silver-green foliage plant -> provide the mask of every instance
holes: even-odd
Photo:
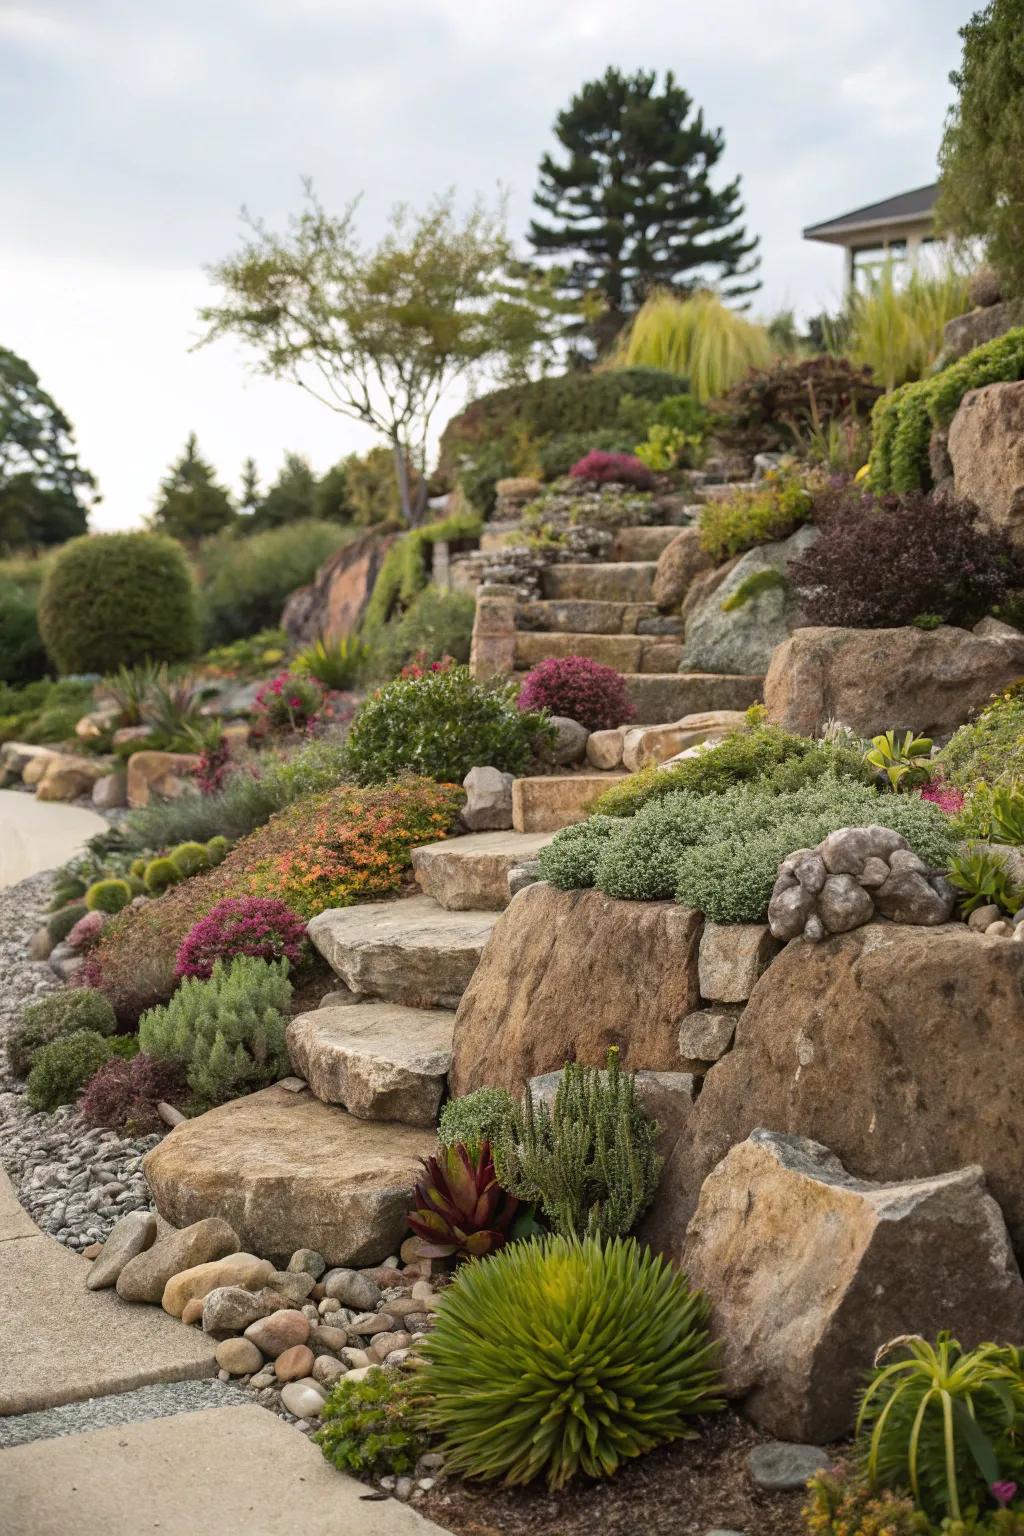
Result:
[[[209,979],[185,978],[167,1005],[149,1010],[139,1021],[139,1048],[153,1056],[181,1063],[197,1109],[207,1108],[264,1087],[288,1073],[290,1067],[285,1038],[292,989],[286,961],[269,962],[250,956],[239,956],[227,963],[218,959]]]
[[[595,883],[597,865],[606,844],[614,841],[622,836],[628,824],[620,818],[596,815],[583,822],[571,825],[563,829],[539,854],[540,871],[543,878],[562,890],[588,888]]]
[[[620,1071],[617,1047],[609,1051],[606,1071],[571,1063],[565,1065],[551,1110],[545,1102],[536,1103],[529,1089],[503,1126],[493,1148],[499,1184],[522,1201],[539,1204],[546,1219],[560,1235],[614,1237],[629,1233],[653,1199],[664,1163],[655,1150],[658,1127],[637,1102],[634,1076]]]
[[[504,1088],[484,1087],[463,1096],[450,1100],[443,1109],[438,1124],[438,1142],[444,1147],[461,1144],[471,1148],[479,1147],[482,1142],[495,1142],[511,1118],[515,1105],[511,1096]]]
[[[670,1264],[633,1241],[551,1237],[511,1245],[497,1254],[463,1266],[446,1292],[435,1326],[420,1348],[427,1362],[416,1378],[424,1397],[423,1425],[439,1434],[448,1472],[524,1485],[544,1476],[550,1489],[559,1489],[575,1476],[610,1477],[623,1462],[681,1437],[692,1437],[695,1418],[723,1407],[717,1395],[716,1346],[707,1336],[708,1302]]]

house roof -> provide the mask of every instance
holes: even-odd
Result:
[[[804,238],[822,240],[832,243],[845,243],[848,237],[857,233],[893,225],[930,224],[938,192],[938,183],[931,183],[805,228],[803,232]]]

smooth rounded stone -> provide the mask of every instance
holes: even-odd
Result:
[[[411,1497],[413,1490],[413,1480],[408,1476],[400,1476],[396,1478],[394,1493],[394,1497],[401,1502],[407,1502]]]
[[[365,1368],[372,1363],[369,1354],[360,1348],[349,1346],[340,1351],[342,1361],[352,1370]]]
[[[415,1334],[431,1326],[433,1319],[431,1313],[422,1313],[408,1314],[405,1319],[407,1330]]]
[[[479,766],[471,769],[462,783],[466,791],[466,802],[460,814],[461,819],[471,832],[512,829],[512,795],[513,775],[488,766]]]
[[[542,873],[539,859],[529,859],[512,866],[508,871],[506,879],[507,890],[510,898],[515,896],[521,890],[532,884],[536,883],[542,879]]]
[[[249,1385],[255,1391],[259,1392],[267,1388],[277,1387],[277,1379],[272,1367],[265,1367],[253,1375]]]
[[[215,1351],[215,1356],[218,1366],[232,1375],[240,1376],[259,1372],[264,1363],[262,1354],[255,1344],[244,1338],[231,1337],[220,1342]]]
[[[393,1288],[401,1288],[405,1286],[406,1280],[404,1273],[399,1269],[397,1261],[389,1260],[378,1266],[363,1268],[359,1271],[363,1276],[371,1280],[383,1292]]]
[[[156,1217],[150,1212],[135,1211],[121,1218],[112,1229],[100,1254],[95,1260],[86,1279],[87,1289],[96,1290],[114,1286],[120,1274],[128,1262],[151,1247],[156,1239],[157,1228]]]
[[[286,1269],[291,1273],[307,1273],[311,1276],[314,1283],[320,1280],[327,1268],[327,1263],[324,1257],[313,1249],[304,1248],[296,1251],[290,1259]]]
[[[326,1400],[326,1395],[321,1385],[311,1377],[287,1383],[281,1389],[280,1397],[283,1407],[297,1418],[304,1419],[316,1417],[322,1413]]]
[[[321,1355],[314,1360],[311,1374],[314,1380],[329,1390],[341,1379],[347,1375],[347,1368],[342,1362],[329,1355]]]
[[[367,1313],[361,1314],[351,1320],[347,1326],[348,1333],[362,1336],[369,1336],[394,1330],[395,1320],[388,1313]]]
[[[970,929],[984,933],[992,923],[1000,920],[1002,916],[1001,908],[994,904],[986,904],[976,908],[968,917],[967,924]]]
[[[334,1353],[338,1353],[347,1346],[348,1338],[347,1329],[323,1325],[313,1327],[310,1338],[312,1344]]]
[[[399,1330],[379,1334],[374,1336],[368,1350],[371,1359],[383,1364],[387,1356],[396,1351],[408,1349],[411,1345],[411,1333]]]
[[[318,1303],[318,1311],[321,1316],[326,1318],[343,1310],[340,1302],[335,1298],[325,1296]]]
[[[171,1277],[166,1284],[162,1298],[163,1310],[178,1318],[188,1300],[206,1297],[211,1290],[227,1287],[239,1287],[254,1291],[263,1285],[273,1272],[273,1266],[267,1261],[247,1253],[234,1253],[223,1258],[189,1268]]]
[[[746,1469],[753,1482],[765,1491],[778,1492],[804,1487],[810,1477],[830,1466],[830,1459],[826,1452],[818,1447],[773,1441],[755,1447],[746,1458]]]
[[[205,1300],[201,1298],[194,1298],[186,1303],[181,1315],[181,1321],[187,1325],[192,1325],[202,1321],[205,1305]]]
[[[889,878],[890,870],[889,866],[882,857],[870,856],[865,861],[860,873],[857,877],[859,884],[867,890],[877,889]]]
[[[302,1271],[286,1271],[272,1270],[265,1281],[269,1287],[287,1299],[292,1305],[297,1307],[307,1299],[316,1283],[311,1273]]]
[[[320,1315],[315,1304],[311,1303],[305,1303],[300,1310],[310,1323],[311,1327],[319,1325]]]
[[[394,1369],[404,1366],[410,1357],[411,1353],[411,1343],[409,1347],[400,1348],[390,1351],[380,1363],[387,1369]]]
[[[831,874],[825,881],[818,895],[818,913],[827,931],[831,933],[846,932],[869,921],[874,911],[874,904],[870,895],[859,884],[852,874]]]
[[[411,1292],[412,1298],[418,1301],[428,1303],[432,1301],[436,1298],[436,1292],[433,1287],[428,1281],[422,1280],[418,1280],[413,1284]]]
[[[125,1301],[160,1303],[167,1283],[176,1275],[202,1264],[214,1261],[237,1252],[241,1246],[238,1236],[228,1222],[218,1217],[208,1217],[158,1239],[154,1245],[130,1260],[118,1276],[116,1286],[118,1295]]]
[[[238,1285],[213,1288],[200,1302],[203,1330],[208,1333],[241,1333],[249,1326],[275,1309],[266,1304],[264,1291],[255,1292]],[[200,1298],[193,1298],[187,1305],[192,1306]]]
[[[370,1279],[356,1270],[346,1269],[332,1269],[324,1277],[323,1283],[326,1297],[336,1300],[341,1304],[361,1312],[366,1312],[378,1306],[381,1300],[381,1289]]]
[[[570,717],[552,715],[547,722],[554,732],[552,739],[544,738],[540,744],[538,754],[542,761],[558,766],[577,764],[585,760],[589,733],[585,726]]]
[[[371,1362],[365,1366],[356,1368],[349,1371],[346,1379],[354,1383],[358,1383],[364,1381],[372,1374],[382,1370],[382,1366],[376,1362]]]
[[[1012,924],[1004,920],[997,920],[992,923],[985,929],[985,933],[989,936],[1011,938],[1015,931]]]
[[[296,1345],[304,1345],[309,1338],[311,1329],[308,1319],[299,1311],[285,1310],[276,1312],[251,1324],[245,1331],[245,1335],[265,1354],[275,1359],[287,1349]]]
[[[296,1344],[282,1351],[276,1358],[274,1364],[274,1372],[278,1379],[284,1382],[297,1381],[310,1375],[313,1368],[315,1358],[312,1350],[305,1344]]]
[[[851,827],[839,829],[826,836],[816,851],[820,854],[830,874],[858,874],[867,858],[882,858],[891,864],[891,854],[909,849],[902,835],[891,829],[871,825],[864,827]]]

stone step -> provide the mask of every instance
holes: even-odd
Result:
[[[388,1003],[355,1003],[348,1005],[323,1007],[295,1017],[287,1027],[287,1043],[293,1066],[322,1103],[340,1105],[359,1118],[434,1127],[451,1058],[454,1015],[453,1011],[416,1009]]]
[[[583,656],[626,674],[644,672],[676,672],[682,657],[682,643],[669,637],[610,634],[543,632],[519,631],[515,638],[514,665],[518,670],[528,670],[549,657]]]
[[[542,570],[543,597],[550,599],[591,599],[619,602],[650,602],[657,561],[647,561],[553,564]]]
[[[635,725],[654,725],[676,721],[687,715],[722,710],[744,710],[762,699],[764,679],[760,676],[702,673],[649,673],[627,674],[626,679],[627,690],[636,708]]]
[[[522,631],[614,635],[631,635],[648,632],[638,627],[644,622],[658,625],[662,617],[654,603],[631,603],[579,599],[545,600],[519,602],[516,615],[516,627]],[[657,633],[667,632],[658,628]]]
[[[472,975],[498,914],[491,912],[447,912],[426,895],[390,902],[368,903],[346,908],[330,909],[317,915],[307,927],[311,941],[347,986],[362,997],[377,998],[423,1008],[456,1006]]]
[[[447,911],[502,911],[509,901],[507,879],[509,871],[518,864],[535,857],[551,838],[542,833],[523,835],[513,831],[496,831],[472,834],[417,848],[412,851],[413,870],[422,891]]]
[[[518,778],[513,783],[513,823],[516,831],[524,833],[551,832],[586,819],[589,805],[597,796],[627,775],[613,772],[595,772],[575,775],[559,775]]]
[[[656,561],[664,550],[680,533],[682,524],[620,528],[615,534],[610,551],[610,560],[614,562],[643,562]]]

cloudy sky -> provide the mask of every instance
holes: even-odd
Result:
[[[101,528],[135,525],[149,512],[160,477],[191,429],[229,485],[250,453],[269,480],[289,449],[307,454],[319,470],[373,438],[285,384],[252,377],[243,356],[226,343],[194,353],[197,308],[210,292],[202,269],[235,245],[241,204],[277,223],[299,203],[301,176],[311,175],[325,204],[336,209],[362,191],[364,232],[374,234],[391,204],[454,187],[461,200],[507,188],[514,232],[526,229],[538,157],[550,144],[552,119],[580,83],[607,68],[670,67],[728,140],[724,175],[742,174],[749,224],[762,238],[764,288],[755,303],[763,314],[791,305],[806,314],[836,303],[842,253],[800,240],[802,226],[934,179],[936,152],[970,0],[862,0],[844,7],[818,0],[393,0],[0,0],[0,342],[27,358],[76,426],[83,461],[99,478],[104,499],[93,520]]]

